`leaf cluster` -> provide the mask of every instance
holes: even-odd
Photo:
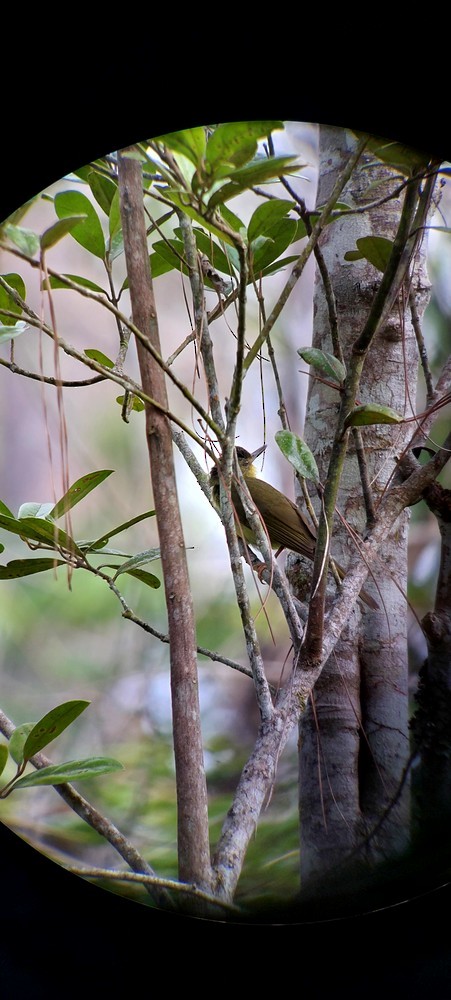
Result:
[[[56,785],[75,780],[84,780],[122,769],[123,765],[115,759],[106,757],[93,757],[65,762],[40,768],[36,771],[24,774],[28,762],[61,734],[89,705],[89,701],[75,700],[58,705],[35,723],[26,723],[19,726],[13,731],[8,745],[0,743],[0,774],[4,772],[9,755],[17,766],[16,774],[0,791],[0,798],[5,798],[13,791],[20,788],[48,785]]]
[[[159,549],[146,550],[133,556],[120,550],[111,548],[108,544],[111,538],[143,520],[154,515],[154,510],[144,512],[127,521],[113,527],[95,539],[76,540],[66,531],[55,524],[58,519],[66,516],[69,511],[112,474],[112,470],[103,470],[84,475],[73,484],[56,504],[36,502],[25,502],[20,507],[16,518],[4,502],[0,501],[0,528],[19,536],[30,548],[52,550],[53,556],[15,559],[0,567],[0,580],[15,579],[54,569],[57,565],[65,565],[97,573],[101,567],[96,567],[89,561],[92,556],[113,557],[122,561],[102,563],[102,568],[114,569],[113,582],[123,573],[134,577],[154,589],[160,588],[160,581],[155,575],[143,570],[142,566],[159,558]]]

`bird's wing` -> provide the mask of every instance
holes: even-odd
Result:
[[[246,479],[251,496],[261,514],[274,548],[281,546],[301,554],[309,558],[313,557],[316,539],[308,524],[294,503],[274,487],[258,478]],[[236,508],[238,516],[242,519],[244,512],[241,504]]]

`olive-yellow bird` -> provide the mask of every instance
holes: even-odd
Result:
[[[279,550],[286,548],[307,558],[313,560],[316,546],[316,534],[296,505],[280,491],[265,481],[259,478],[253,462],[267,447],[263,446],[251,453],[240,447],[235,448],[240,468],[252,499],[261,516],[267,531],[272,548]],[[232,484],[232,501],[238,533],[250,544],[258,548],[254,534],[246,521],[245,511],[237,491]],[[219,511],[220,504],[219,471],[216,466],[211,470],[210,479],[213,502]],[[361,599],[373,610],[378,609],[380,605],[363,589],[360,593]],[[334,564],[341,579],[345,578],[345,571],[334,559]]]

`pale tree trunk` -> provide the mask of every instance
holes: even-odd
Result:
[[[381,549],[379,563],[365,586],[379,603],[380,611],[369,610],[359,603],[317,683],[300,727],[301,882],[304,888],[326,886],[329,874],[351,861],[357,866],[397,857],[407,849],[409,834],[409,785],[404,776],[409,756],[407,633],[407,534],[409,514],[403,513]],[[313,346],[334,354],[331,330],[336,322],[344,363],[348,362],[354,342],[362,332],[382,274],[366,260],[345,261],[344,254],[355,249],[357,238],[373,235],[394,240],[405,192],[400,197],[328,225],[319,244],[332,289],[327,292],[318,269],[315,285]],[[366,359],[358,393],[358,403],[378,402],[410,417],[416,401],[417,348],[409,312],[400,295],[377,334]],[[411,425],[380,424],[361,431],[374,508],[396,469],[396,462],[412,433]],[[338,391],[311,379],[307,411],[305,437],[316,458],[323,483],[326,476],[340,398]],[[360,208],[381,198],[396,186],[394,171],[365,153],[341,198],[351,208]],[[357,139],[344,130],[325,127],[320,129],[320,151],[318,205],[324,204]],[[355,437],[351,435],[337,505],[351,526],[363,533],[367,522]],[[336,516],[331,551],[345,567],[355,551],[352,540]],[[416,257],[412,284],[420,317],[424,310],[428,291],[421,250]],[[384,823],[380,822],[392,802]]]

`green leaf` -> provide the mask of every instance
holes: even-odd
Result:
[[[14,516],[7,506],[1,501],[0,502],[0,514],[3,514],[7,516],[7,517],[14,518]]]
[[[28,735],[23,748],[23,759],[28,760],[60,735],[89,705],[89,701],[74,700],[62,704],[54,708],[36,723]]]
[[[114,579],[116,579],[121,574],[126,573],[148,563],[160,558],[160,548],[143,551],[134,556],[118,567]]]
[[[223,241],[234,247],[234,240],[228,233],[223,231],[214,221],[206,218],[195,209],[192,206],[187,200],[187,196],[164,188],[162,192],[167,200],[169,200],[187,215],[209,232],[218,237]]]
[[[218,244],[208,235],[201,229],[194,227],[193,231],[195,236],[197,248],[208,257],[211,264],[214,269],[229,276],[231,271],[231,262]],[[175,230],[177,237],[181,231]]]
[[[368,404],[363,404],[354,408],[347,416],[344,423],[344,427],[355,426],[360,426],[378,424],[394,424],[403,422],[403,417],[389,407],[373,403]]]
[[[263,269],[260,272],[263,277],[267,275],[274,274],[281,270],[290,264],[298,260],[300,255],[292,255],[287,257],[279,259]]]
[[[96,211],[90,200],[80,191],[71,190],[58,193],[55,197],[55,211],[60,219],[76,215],[86,215],[86,220],[71,230],[71,236],[82,246],[94,255],[103,260],[105,256],[105,242],[102,227]]]
[[[272,179],[276,179],[284,174],[297,171],[299,167],[295,156],[279,156],[269,158],[263,157],[256,160],[239,170],[234,171],[232,181],[220,187],[210,198],[208,204],[208,209],[211,210],[221,204],[253,186]]]
[[[344,260],[357,260],[362,258],[367,260],[380,271],[384,272],[385,270],[392,250],[393,242],[385,237],[368,237],[357,238],[356,243],[359,251],[348,251],[344,256]]]
[[[170,265],[172,269],[182,270],[185,275],[189,272],[186,266],[180,258],[180,256],[184,258],[184,246],[181,241],[174,239],[170,239],[167,241],[162,240],[154,243],[153,246],[154,251],[160,255]]]
[[[153,252],[149,258],[149,262],[152,278],[156,278],[163,274],[168,272],[174,269],[175,265],[172,261],[170,262],[162,257],[158,252]],[[128,289],[128,279],[125,279],[121,289]]]
[[[125,571],[123,575],[127,575],[137,579],[153,589],[158,589],[161,585],[161,581],[156,576],[138,568],[134,569],[130,569]],[[117,570],[120,568],[116,563],[102,563],[102,568],[109,568]],[[113,580],[116,580],[117,573],[113,576]]]
[[[117,184],[110,178],[103,175],[96,171],[92,170],[87,173],[87,180],[90,188],[95,199],[107,217],[109,216],[111,204],[117,191]]]
[[[9,742],[9,752],[16,764],[21,765],[24,759],[23,750],[26,741],[35,724],[31,722],[29,723],[25,723],[17,727],[16,728],[11,735]]]
[[[263,269],[277,259],[294,240],[297,232],[297,224],[296,220],[286,218],[281,220],[268,230],[266,237],[261,237],[254,241],[253,246],[253,256],[252,267],[255,275],[259,274]],[[258,246],[258,239],[264,240],[261,246]]]
[[[40,244],[39,237],[33,231],[10,224],[6,224],[4,228],[5,235],[23,252],[33,258],[40,248]]]
[[[257,237],[263,235],[269,235],[268,231],[278,222],[286,216],[293,208],[293,204],[290,200],[274,199],[261,203],[254,212],[248,225],[248,239],[250,243]]]
[[[379,137],[370,137],[365,150],[373,152],[376,157],[387,165],[392,166],[398,170],[405,176],[411,176],[419,170],[425,167],[429,161],[429,155],[398,142],[383,139]]]
[[[109,227],[110,239],[117,235],[121,228],[120,203],[119,190],[117,187],[111,203],[109,215]]]
[[[343,382],[346,376],[346,370],[344,366],[334,355],[315,348],[308,347],[306,348],[300,348],[297,352],[305,362],[314,368],[340,384]]]
[[[124,242],[123,233],[121,227],[114,232],[109,241],[108,256],[110,263],[113,261],[124,252]]]
[[[57,565],[65,565],[65,561],[49,558],[36,558],[34,559],[12,560],[5,566],[0,566],[0,580],[15,579],[46,571],[51,570]]]
[[[100,351],[96,349],[85,349],[84,352],[88,358],[96,361],[101,364],[105,367],[112,368],[114,367],[114,362],[104,354]]]
[[[40,239],[41,250],[46,250],[58,242],[88,217],[84,214],[80,214],[73,216],[69,216],[56,222],[43,233]]]
[[[49,766],[27,774],[14,783],[13,789],[49,785],[56,785],[69,782],[84,780],[100,776],[104,774],[124,769],[123,765],[115,759],[106,757],[93,757]]]
[[[282,430],[275,433],[275,440],[283,454],[293,466],[297,473],[304,478],[313,480],[316,484],[320,483],[318,467],[315,459],[312,453],[306,444],[298,435],[286,430]]]
[[[222,205],[218,211],[219,217],[223,219],[230,229],[242,236],[245,236],[247,232],[244,222],[226,205]]]
[[[156,510],[149,510],[123,523],[107,532],[99,538],[92,542],[88,543],[87,550],[100,548],[104,544],[105,544],[113,537],[149,517],[155,516]]]
[[[7,290],[2,286],[0,289],[0,323],[7,326],[11,324],[11,317],[7,316],[2,313],[2,308],[13,312],[19,317],[22,313],[22,307],[15,302],[13,297],[9,295]],[[18,293],[23,300],[26,298],[26,288],[22,276],[16,273],[8,273],[3,275],[4,279],[11,288]]]
[[[229,163],[235,168],[242,167],[255,153],[257,146],[257,140],[268,136],[272,131],[285,128],[282,121],[247,121],[241,122],[224,123],[217,126],[208,140],[205,158],[213,176],[219,166]]]
[[[141,412],[145,410],[145,403],[137,396],[133,395],[131,404],[128,409],[138,412]],[[116,398],[117,403],[122,407],[125,401],[125,395],[121,395]]]
[[[79,479],[71,486],[67,492],[57,503],[50,512],[50,516],[56,520],[65,514],[68,510],[73,508],[79,502],[102,482],[111,475],[114,470],[102,470],[84,476]]]
[[[102,294],[107,294],[105,290],[91,280],[84,277],[68,273],[61,277],[66,277],[76,284]],[[62,280],[52,275],[48,280],[44,280],[41,286],[42,289],[46,289],[50,287],[52,289],[68,289],[69,286]]]
[[[36,502],[26,502],[21,505],[17,515],[18,519],[30,517],[35,517],[48,518],[53,507],[51,502],[44,503]]]
[[[155,141],[164,145],[175,152],[180,153],[186,157],[197,167],[205,153],[206,141],[205,129],[201,126],[196,128],[188,129],[171,133],[158,137]]]
[[[29,325],[25,321],[19,320],[12,326],[0,325],[0,343],[9,341],[19,336],[29,329]]]
[[[139,569],[129,570],[128,569],[127,574],[137,579],[153,589],[158,589],[161,585],[161,581],[156,577],[154,575],[147,572]]]
[[[2,774],[6,765],[8,758],[8,746],[2,743],[0,746],[0,774]]]
[[[75,542],[68,534],[51,522],[43,518],[36,518],[30,517],[18,519],[0,513],[0,527],[10,532],[39,543],[47,545],[54,549],[60,549],[77,555],[82,558],[83,554]]]

